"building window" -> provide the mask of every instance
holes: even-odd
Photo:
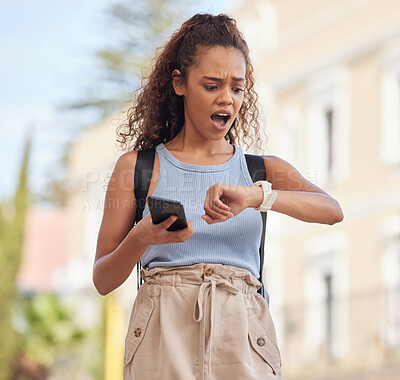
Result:
[[[326,125],[327,135],[326,137],[327,141],[327,164],[328,174],[329,176],[332,172],[333,164],[333,115],[334,113],[332,107],[330,107],[325,110]]]
[[[308,359],[316,359],[322,355],[332,357],[332,348],[334,336],[333,325],[333,316],[334,312],[333,303],[334,297],[333,290],[334,282],[338,280],[335,279],[334,260],[335,253],[328,253],[312,259],[308,266],[306,277],[307,308],[306,313],[306,347]]]
[[[283,108],[282,115],[282,121],[277,132],[278,133],[277,148],[277,154],[282,158],[293,164],[293,165],[300,164],[300,153],[299,149],[300,145],[299,137],[304,121],[300,109],[294,106],[290,106]]]
[[[318,74],[309,80],[307,87],[308,95],[307,120],[308,128],[308,134],[309,170],[317,170],[318,182],[321,186],[334,182],[342,181],[348,176],[349,158],[349,75],[347,70],[342,68],[329,72]]]
[[[348,315],[347,296],[347,262],[344,258],[344,249],[345,239],[342,235],[315,237],[307,249],[308,253],[305,265],[305,321],[304,352],[305,360],[310,362],[315,361],[323,357],[327,359],[334,359],[345,355],[348,350],[348,332],[347,319]]]
[[[400,217],[392,217],[387,220],[385,224],[383,247],[383,263],[382,267],[383,271],[382,276],[384,283],[385,294],[383,326],[384,334],[384,340],[389,347],[396,348],[400,347]]]
[[[332,344],[333,338],[332,333],[333,327],[332,329],[333,319],[333,302],[332,285],[332,281],[333,277],[331,272],[324,275],[325,293],[325,303],[324,307],[325,311],[325,331],[327,351],[332,354],[332,348],[333,348]]]
[[[389,165],[400,165],[400,151],[399,147],[400,143],[400,52],[397,58],[390,59],[383,67],[381,87],[382,115],[382,127],[381,150],[381,157],[384,162]]]

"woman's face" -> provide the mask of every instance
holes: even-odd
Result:
[[[227,134],[239,111],[243,102],[246,68],[246,63],[243,55],[237,48],[217,46],[203,50],[199,55],[197,64],[189,69],[186,82],[180,84],[174,80],[175,94],[184,96],[185,132],[190,133],[197,139],[218,140],[222,138]]]

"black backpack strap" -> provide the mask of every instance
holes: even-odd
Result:
[[[134,189],[136,201],[136,213],[135,224],[139,222],[142,218],[147,196],[153,169],[155,156],[155,148],[145,150],[138,151],[136,165],[135,167],[134,184],[135,182]]]
[[[266,180],[266,172],[263,157],[258,155],[245,154],[246,161],[249,173],[250,173],[253,183],[260,180]],[[257,291],[267,300],[269,306],[269,297],[268,292],[265,291],[262,279],[262,275],[264,260],[264,248],[266,228],[267,212],[261,212],[262,219],[263,225],[262,235],[261,239],[259,252],[260,258],[260,276],[259,280],[263,286]]]
[[[155,148],[138,151],[134,177],[134,189],[136,201],[136,215],[134,225],[138,223],[142,218],[147,196],[151,178],[153,170],[155,155]],[[137,290],[138,290],[143,281],[140,276],[141,265],[140,260],[136,263],[137,271]]]

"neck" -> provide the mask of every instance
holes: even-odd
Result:
[[[221,154],[232,153],[234,150],[233,146],[224,138],[213,140],[202,138],[202,136],[191,136],[191,133],[186,129],[184,125],[179,133],[171,140],[165,143],[164,145],[171,150],[179,151],[183,153],[194,155],[202,155],[208,156],[217,154]]]

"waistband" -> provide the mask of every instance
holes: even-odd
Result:
[[[245,294],[254,293],[262,286],[260,281],[248,270],[240,267],[222,264],[206,263],[197,263],[197,264],[185,266],[164,267],[142,268],[140,274],[142,279],[148,284],[152,284],[172,286],[182,286],[185,284],[201,284],[213,281],[222,285],[222,283],[233,286],[239,291]]]

